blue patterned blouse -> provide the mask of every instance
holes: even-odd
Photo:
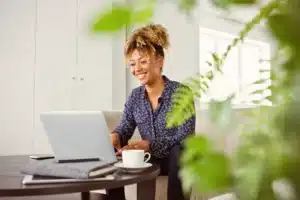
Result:
[[[128,98],[125,106],[122,119],[120,123],[113,132],[120,134],[122,139],[129,140],[132,136],[137,126],[142,139],[149,141],[151,155],[159,158],[163,158],[169,155],[171,147],[180,143],[189,135],[195,133],[195,116],[192,117],[179,126],[174,128],[166,128],[166,116],[171,107],[172,95],[178,87],[182,86],[182,84],[178,82],[169,80],[166,76],[163,76],[165,83],[165,87],[161,96],[158,100],[158,105],[156,109],[152,111],[151,105],[147,97],[145,87],[141,86],[134,89]]]

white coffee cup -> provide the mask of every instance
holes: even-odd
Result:
[[[144,164],[150,160],[151,156],[151,154],[142,150],[123,150],[122,153],[122,160],[124,167],[138,168],[144,166]],[[146,159],[145,161],[145,157],[146,155]]]

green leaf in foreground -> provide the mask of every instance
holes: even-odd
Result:
[[[134,12],[132,16],[132,22],[135,23],[144,23],[148,21],[152,18],[153,14],[153,9],[155,9],[151,6],[147,7],[146,7],[142,9],[140,9]]]
[[[231,1],[229,0],[211,0],[212,4],[217,7],[220,8],[224,9],[228,8],[231,4]]]
[[[226,9],[233,5],[251,5],[256,3],[256,0],[211,0],[214,5],[220,8],[225,9]]]
[[[271,16],[270,16],[268,20],[268,24],[272,31],[274,35],[280,39],[282,43],[283,42],[292,46],[296,46],[300,47],[299,33],[300,31],[299,22],[300,21],[295,19],[291,16],[286,14],[275,14]]]
[[[190,88],[186,86],[183,86],[178,88],[172,97],[172,106],[171,110],[167,113],[166,119],[166,123],[168,128],[176,127],[180,125],[185,121],[191,117],[195,115],[194,94]]]
[[[258,1],[254,0],[232,0],[232,3],[238,5],[251,5],[256,3]]]
[[[185,191],[189,191],[192,186],[196,186],[201,192],[207,192],[227,189],[231,184],[231,172],[229,161],[223,152],[217,152],[213,150],[211,141],[207,137],[198,135],[188,138],[185,142],[185,148],[182,155],[181,159],[181,163],[183,167],[180,173],[183,179],[183,187]]]
[[[128,24],[130,23],[132,10],[129,6],[118,4],[119,5],[115,5],[110,9],[105,10],[104,12],[99,14],[99,15],[95,20],[91,28],[93,32],[109,32],[107,33],[118,31],[120,30]]]
[[[201,136],[197,135],[198,136],[192,136],[186,139],[184,143],[185,147],[186,147],[182,157],[181,160],[181,161],[183,164],[187,164],[194,161],[194,160],[201,159],[203,155],[204,154],[210,151],[211,151],[212,147],[211,141],[208,140],[205,136]]]
[[[179,3],[179,5],[180,9],[181,9],[188,12],[195,8],[197,5],[197,0],[180,0]]]

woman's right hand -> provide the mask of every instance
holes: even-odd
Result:
[[[119,134],[115,133],[111,133],[111,140],[112,144],[115,149],[120,150],[121,148],[120,139]]]

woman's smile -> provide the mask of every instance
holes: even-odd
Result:
[[[136,75],[139,80],[140,80],[144,79],[147,73],[147,72],[143,73],[139,73],[138,75]]]

